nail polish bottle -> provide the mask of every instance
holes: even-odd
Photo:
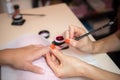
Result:
[[[12,25],[23,25],[25,21],[26,20],[22,18],[24,17],[20,14],[20,9],[19,5],[14,5],[14,12],[12,17],[13,19]]]
[[[67,49],[69,48],[68,44],[65,43],[65,40],[63,36],[57,36],[53,42],[51,43],[57,46],[62,50]]]

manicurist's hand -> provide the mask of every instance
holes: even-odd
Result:
[[[84,30],[81,28],[74,26],[69,26],[68,30],[66,30],[63,34],[63,35],[65,38],[66,39],[70,39],[70,41],[69,45],[70,45],[76,48],[80,51],[84,53],[88,53],[92,52],[92,51],[94,47],[94,45],[92,41],[87,37],[85,37],[77,41],[76,39],[75,41],[75,38],[80,36],[86,33],[85,30]]]
[[[74,57],[63,54],[62,52],[56,49],[53,50],[52,49],[50,54],[46,54],[46,60],[48,64],[51,68],[55,74],[57,76],[63,78],[68,77],[79,76],[83,76],[84,69],[83,65],[84,67],[85,64],[86,63]],[[55,58],[56,56],[56,61],[54,57],[54,61],[53,58],[53,54]]]
[[[32,64],[32,62],[40,58],[44,55],[49,52],[49,48],[41,45],[31,45],[29,46],[24,47],[13,49],[5,49],[0,51],[0,65],[7,65],[12,67],[15,68],[23,70],[25,70],[37,73],[43,73],[43,72],[42,68],[36,66]]]
[[[72,77],[77,77],[75,76],[84,77],[94,80],[119,80],[120,78],[120,74],[117,74],[107,71],[104,70],[89,64],[80,60],[76,58],[71,56],[65,55],[60,51],[56,49],[52,50],[51,50],[50,54],[46,54],[46,59],[48,64],[51,68],[55,74],[57,76],[61,78]],[[53,56],[54,54],[54,58],[53,60]],[[56,56],[56,61],[55,59]]]

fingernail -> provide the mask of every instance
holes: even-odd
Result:
[[[55,45],[53,44],[51,44],[50,47],[51,49],[55,49]]]
[[[70,39],[65,39],[65,43],[69,44],[70,43]]]

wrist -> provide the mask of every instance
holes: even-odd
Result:
[[[92,53],[95,54],[97,52],[96,43],[97,42],[93,42],[92,47],[93,45],[92,49]]]
[[[97,41],[93,42],[93,46],[92,53],[94,54],[98,53],[103,52],[103,48],[105,48],[101,45],[104,45],[104,41],[100,40],[101,41]]]
[[[95,67],[87,63],[84,63],[83,67],[83,71],[81,76],[84,77],[91,79],[94,79],[93,75],[97,74],[96,73]]]
[[[2,50],[0,51],[0,65],[10,65],[12,61],[12,55],[11,54],[9,54],[10,53],[10,50],[9,49]],[[9,53],[8,52],[9,52]]]
[[[95,47],[95,42],[91,42],[90,45],[88,53],[94,53]]]
[[[5,65],[6,63],[6,61],[5,50],[0,50],[0,65]]]
[[[77,71],[77,75],[83,77],[87,77],[89,75],[86,73],[90,72],[88,71],[89,69],[90,68],[88,63],[82,61],[82,63],[81,61],[79,67]]]

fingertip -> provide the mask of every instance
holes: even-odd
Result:
[[[51,44],[50,47],[51,49],[55,49],[55,45],[53,44]]]
[[[46,72],[40,67],[36,66],[32,64],[30,64],[27,69],[29,71],[40,74],[44,74]]]
[[[65,39],[65,43],[69,44],[70,43],[70,39]]]
[[[69,29],[72,29],[74,26],[73,25],[69,25]]]
[[[46,72],[42,69],[40,69],[35,72],[39,74],[44,74]]]
[[[46,72],[40,67],[34,66],[33,72],[40,74],[44,74]]]

